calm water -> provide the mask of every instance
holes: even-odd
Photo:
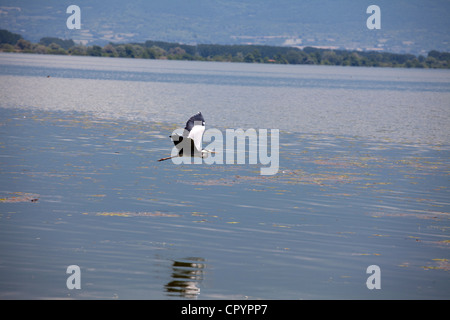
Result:
[[[450,120],[450,70],[423,70],[270,65],[217,63],[76,57],[2,54],[0,59],[2,107],[20,107],[50,110],[73,110],[93,113],[97,116],[149,121],[168,121],[175,124],[184,123],[187,115],[202,111],[209,127],[278,128],[295,132],[358,136],[392,141],[439,144],[449,144],[450,132],[448,124]]]
[[[450,71],[444,70],[414,70],[215,63],[0,54],[0,298],[212,299],[360,299],[407,299],[450,299],[449,170]],[[280,128],[280,170],[276,176],[259,176],[259,165],[175,165],[169,161],[160,164],[154,160],[170,154],[171,144],[167,136],[197,111],[203,111],[208,128]],[[73,264],[81,267],[81,290],[66,289],[66,267]],[[368,290],[366,267],[376,264],[381,268],[381,290]]]

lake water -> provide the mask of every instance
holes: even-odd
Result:
[[[450,70],[435,70],[268,65],[11,54],[0,54],[0,298],[155,299],[450,299],[450,239],[449,172]],[[175,165],[170,161],[160,163],[155,160],[170,155],[172,146],[168,136],[198,110],[203,112],[207,128],[280,129],[280,170],[275,176],[260,176],[258,164],[226,165]],[[69,290],[66,285],[68,265],[79,265],[81,272],[81,289]],[[368,290],[366,268],[377,264],[381,271],[381,289]]]

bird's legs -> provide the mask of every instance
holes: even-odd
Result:
[[[174,156],[158,159],[160,160],[156,160],[160,162],[161,161],[168,160],[179,156],[177,155],[178,156]]]

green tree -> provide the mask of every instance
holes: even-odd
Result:
[[[285,56],[286,61],[290,64],[314,64],[314,61],[310,59],[308,55],[306,53],[299,50],[295,50],[291,49],[293,50],[289,50]]]
[[[166,51],[163,49],[157,46],[153,46],[151,47],[146,49],[146,51],[150,59],[159,59],[164,56],[166,55]]]
[[[133,58],[135,57],[135,53],[132,45],[130,44],[126,44],[125,47],[125,57]]]
[[[102,49],[101,47],[97,45],[93,45],[92,47],[88,47],[87,50],[87,55],[94,56],[102,56]]]
[[[31,52],[32,47],[32,43],[28,41],[23,39],[19,39],[16,44],[15,47],[17,50],[24,52]]]
[[[50,54],[56,54],[63,55],[67,54],[67,53],[60,45],[55,43],[51,43],[47,48],[47,53]]]
[[[109,57],[117,57],[118,55],[117,51],[116,50],[112,44],[108,44],[104,46],[102,50],[102,54]]]
[[[168,52],[168,58],[170,59],[174,59],[181,60],[184,56],[186,53],[187,52],[183,49],[179,47],[174,47],[176,48],[170,48]]]
[[[131,44],[131,56],[134,58],[142,58],[145,51],[145,48],[142,46],[138,44]],[[128,47],[125,48],[128,50]]]
[[[59,45],[59,46],[65,50],[67,50],[75,45],[74,41],[72,39],[66,40],[54,37],[45,37],[40,39],[39,44],[46,46],[50,46],[50,44],[54,43]]]
[[[0,44],[4,43],[7,44],[14,45],[21,39],[23,39],[21,35],[13,33],[7,30],[2,29],[1,31],[0,29]]]
[[[257,49],[256,49],[252,51],[252,54],[254,58],[255,63],[256,62],[263,62],[262,56],[259,50]]]
[[[75,55],[82,56],[87,55],[87,48],[85,46],[79,45],[77,46],[71,47],[68,51],[69,54],[71,55]]]
[[[32,49],[33,52],[39,54],[46,54],[47,52],[47,47],[44,46],[39,44],[33,44]]]
[[[321,62],[321,64],[328,65],[337,65],[339,64],[339,60],[336,53],[333,51],[326,51],[322,53]]]
[[[15,50],[14,46],[10,44],[6,43],[2,43],[1,45],[0,43],[0,52],[14,52]]]
[[[251,63],[255,62],[255,58],[253,54],[251,53],[247,53],[244,58],[243,61],[247,63]]]

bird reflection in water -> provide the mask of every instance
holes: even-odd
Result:
[[[176,296],[186,298],[195,298],[200,294],[200,289],[198,285],[203,279],[203,274],[206,264],[204,263],[205,259],[198,257],[188,257],[188,258],[176,261],[173,261],[172,268],[171,281],[164,286],[168,296]]]

